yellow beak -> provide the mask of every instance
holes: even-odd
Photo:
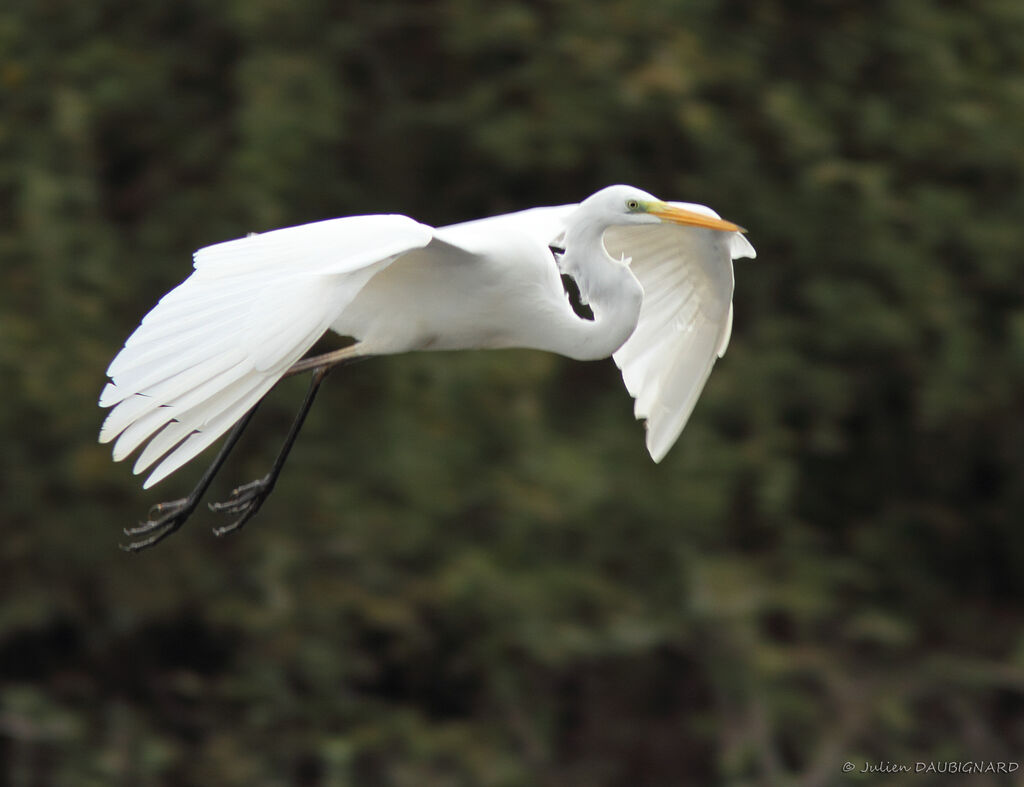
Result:
[[[732,222],[673,206],[663,202],[654,202],[649,205],[647,212],[663,220],[681,225],[705,228],[713,230],[731,232],[747,232],[744,228]]]

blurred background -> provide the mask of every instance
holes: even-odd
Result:
[[[1021,784],[1018,775],[842,774],[842,764],[1020,760],[1024,747],[1024,279],[1021,275],[1024,156],[1024,4],[1002,0],[850,3],[837,0],[534,0],[224,0],[8,0],[0,11],[0,534],[0,785],[366,785],[455,786]],[[121,528],[139,521],[153,503],[187,493],[203,461],[148,492],[95,441],[102,415],[95,405],[108,362],[157,297],[188,275],[194,248],[247,233],[353,213],[402,212],[435,225],[529,206],[571,202],[620,181],[666,198],[702,202],[747,227],[760,258],[737,263],[735,335],[678,444],[661,465],[651,463],[616,368],[524,351],[393,356],[330,377],[273,497],[241,535],[217,540],[208,510],[156,550],[133,556],[120,552]],[[272,394],[209,499],[265,472],[305,389],[290,379]]]

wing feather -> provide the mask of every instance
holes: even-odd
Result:
[[[271,378],[266,378],[253,385],[240,396],[236,397],[228,404],[222,407],[216,416],[202,421],[202,427],[192,429],[181,443],[174,448],[154,469],[143,485],[146,489],[159,482],[191,460],[215,441],[264,397],[278,380]],[[187,430],[179,422],[171,425],[178,431]]]
[[[139,474],[158,462],[143,486],[152,486],[204,450],[261,399],[292,364],[306,353],[375,273],[405,252],[425,246],[433,236],[433,229],[403,216],[383,215],[342,218],[278,230],[210,246],[195,253],[193,274],[159,301],[128,339],[107,370],[111,380],[101,392],[100,405],[111,409],[100,431],[100,442],[114,442],[113,457],[118,462],[145,444],[133,470]]]
[[[675,442],[693,410],[716,359],[725,353],[732,330],[733,258],[756,255],[744,235],[668,224],[613,227],[606,231],[604,240],[609,256],[631,258],[631,268],[646,291],[638,323],[631,337],[612,355],[622,373],[625,386],[635,400],[634,411],[637,419],[646,419],[648,450],[654,461],[659,462]],[[705,206],[682,203],[672,203],[707,215],[718,216]]]
[[[209,424],[235,408],[238,403],[261,391],[261,385],[254,386],[251,380],[237,380],[221,387],[216,396],[211,396],[202,401],[184,402],[178,417],[160,425],[160,431],[154,435],[137,458],[133,471],[137,474],[146,470],[172,448],[183,441],[194,433],[204,431],[209,432]]]

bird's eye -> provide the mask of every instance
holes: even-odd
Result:
[[[626,206],[629,211],[634,211],[639,209],[639,201],[632,199],[626,201]]]

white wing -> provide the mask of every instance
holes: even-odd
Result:
[[[725,353],[732,329],[733,259],[756,256],[753,248],[743,235],[668,224],[613,227],[605,232],[604,243],[612,258],[632,258],[631,267],[645,291],[638,324],[630,338],[613,355],[629,392],[635,399],[635,418],[646,419],[648,450],[655,462],[660,462],[682,432],[717,358]],[[717,217],[715,213],[704,206],[684,203],[671,204]]]
[[[150,487],[189,461],[224,433],[268,392],[290,366],[306,353],[375,273],[405,252],[427,245],[433,236],[433,229],[403,216],[381,215],[342,218],[273,231],[207,247],[195,253],[193,274],[163,298],[143,320],[106,371],[111,380],[100,395],[99,406],[112,408],[101,429],[100,442],[115,441],[113,455],[118,462],[148,440],[133,469],[140,474],[164,456],[143,485]]]
[[[564,233],[564,221],[578,206],[577,203],[557,206],[538,207],[495,216],[467,221],[439,228],[438,236],[447,239],[451,236],[457,243],[462,233],[471,231],[478,228],[491,235],[497,230],[509,230],[519,232],[532,238],[545,245],[559,243]]]

